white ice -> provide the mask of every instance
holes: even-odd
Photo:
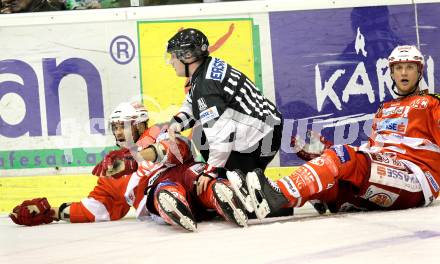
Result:
[[[262,263],[346,263],[354,264],[363,263],[373,264],[378,263],[413,263],[440,263],[440,201],[436,200],[431,207],[398,211],[358,213],[319,216],[311,207],[298,208],[293,218],[266,219],[262,222],[251,220],[248,228],[238,228],[221,221],[199,223],[197,232],[190,233],[168,225],[160,225],[152,221],[140,222],[131,216],[120,221],[101,223],[77,224],[58,223],[33,227],[20,227],[12,223],[6,215],[0,215],[0,263],[42,263],[46,264],[75,263],[81,264],[92,263]]]

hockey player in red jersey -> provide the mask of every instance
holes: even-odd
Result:
[[[63,220],[74,223],[83,222],[94,222],[118,220],[127,214],[132,205],[136,210],[137,218],[142,220],[152,214],[160,217],[170,224],[180,226],[190,231],[196,230],[197,221],[202,218],[207,209],[215,211],[226,219],[240,226],[246,226],[247,217],[241,204],[234,194],[226,180],[213,181],[207,190],[203,192],[194,184],[205,167],[204,163],[194,162],[188,140],[178,134],[176,142],[170,143],[166,129],[167,125],[148,127],[148,113],[144,106],[138,103],[121,103],[112,113],[110,117],[110,126],[117,143],[120,149],[110,152],[93,170],[93,174],[100,177],[96,186],[87,198],[83,198],[80,202],[64,203],[59,207],[51,207],[46,198],[39,198],[25,201],[20,205],[16,206],[10,216],[16,224],[25,225],[37,225],[54,221]]]
[[[419,83],[422,77],[424,62],[423,56],[415,46],[397,46],[388,58],[393,85],[392,89],[398,98],[382,104],[374,117],[371,136],[369,142],[359,147],[347,145],[336,145],[329,148],[322,147],[323,153],[301,166],[290,175],[274,182],[265,177],[260,169],[245,175],[246,183],[240,188],[249,190],[250,200],[259,219],[264,218],[268,213],[281,207],[300,207],[306,202],[316,199],[331,204],[333,213],[349,209],[364,210],[386,210],[403,209],[428,205],[439,195],[440,167],[440,96],[420,90]]]

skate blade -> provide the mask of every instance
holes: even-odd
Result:
[[[238,198],[244,206],[246,210],[250,213],[254,212],[254,207],[253,207],[250,195],[246,195],[239,189],[244,188],[242,180],[238,174],[234,171],[227,171],[226,174],[229,181],[233,190]]]
[[[241,209],[236,207],[233,201],[232,202],[233,196],[234,194],[232,190],[225,185],[221,183],[218,183],[214,185],[215,192],[218,196],[219,200],[224,203],[227,203],[232,210],[233,212],[233,217],[235,221],[234,222],[238,225],[242,227],[247,227],[247,216],[245,212]]]
[[[259,220],[261,220],[265,218],[271,211],[267,201],[261,191],[261,185],[259,181],[259,179],[256,173],[254,172],[249,172],[247,175],[246,180],[252,204],[256,215]],[[259,202],[257,196],[256,197],[256,192],[258,192],[262,198],[262,202]]]
[[[182,214],[183,213],[178,210],[178,205],[177,204],[178,202],[171,194],[164,192],[160,193],[159,194],[159,202],[162,207],[166,212],[171,214],[174,213],[178,216],[177,219],[174,217],[170,216],[170,217],[175,223],[189,231],[193,232],[197,230],[195,222],[190,218]]]

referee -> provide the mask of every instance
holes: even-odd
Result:
[[[198,181],[201,191],[205,191],[210,180],[219,176],[225,178],[226,170],[231,171],[238,169],[245,173],[252,171],[257,168],[264,170],[280,148],[282,131],[282,116],[274,104],[264,97],[251,80],[244,74],[221,59],[209,56],[208,48],[209,44],[207,37],[201,31],[191,28],[187,28],[174,35],[168,42],[167,48],[168,62],[180,77],[189,77],[190,89],[179,111],[172,119],[168,131],[171,139],[175,138],[175,133],[191,128],[198,124],[201,128],[201,133],[194,132],[194,138],[203,157],[207,163]]]

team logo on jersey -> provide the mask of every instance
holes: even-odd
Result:
[[[371,168],[370,177],[369,181],[373,183],[389,186],[409,191],[410,192],[418,192],[422,190],[419,182],[414,174],[411,174],[405,171],[400,170],[389,167],[383,166],[372,162]]]
[[[324,159],[321,157],[317,157],[317,158],[310,160],[309,163],[319,166],[323,166],[325,163]]]
[[[348,150],[345,146],[341,145],[335,145],[330,148],[337,154],[337,155],[341,163],[346,163],[344,162],[350,161],[350,156],[348,152]]]
[[[410,107],[416,109],[426,109],[428,105],[429,102],[427,98],[417,98],[411,102]]]
[[[405,133],[408,123],[408,119],[406,118],[388,118],[390,119],[385,119],[377,123],[377,131],[389,131],[401,133]]]
[[[289,176],[295,186],[300,190],[308,186],[307,188],[312,188],[314,192],[319,190],[317,188],[316,190],[316,185],[314,184],[317,180],[319,181],[321,180],[315,178],[314,173],[316,176],[316,171],[311,167],[307,165],[299,167],[292,175]]]
[[[200,113],[200,120],[202,124],[204,124],[210,121],[215,119],[215,118],[219,117],[219,114],[216,106],[214,106],[205,110]]]
[[[361,196],[361,197],[374,203],[382,207],[390,207],[397,199],[399,195],[393,192],[391,192],[373,185],[372,185],[370,186],[369,186],[364,195]]]
[[[400,168],[404,168],[404,165],[398,160],[394,157],[390,155],[385,155],[382,153],[368,153],[368,154],[374,162],[381,163],[387,165],[389,165]]]
[[[293,197],[297,198],[297,199],[301,197],[301,195],[298,190],[294,183],[293,182],[290,178],[291,177],[287,177],[287,178],[280,179],[280,183],[283,184],[288,191]]]
[[[377,174],[382,177],[386,176],[386,167],[382,166],[377,166]]]
[[[226,73],[227,66],[226,62],[220,59],[216,58],[212,58],[212,59],[208,67],[206,75],[206,79],[210,79],[222,82],[224,77]]]
[[[411,107],[405,106],[395,106],[391,107],[385,108],[382,110],[382,117],[387,117],[392,115],[396,115],[404,117],[406,117],[410,108]]]
[[[205,98],[199,98],[197,101],[197,103],[199,111],[203,111],[203,110],[207,109],[207,105],[205,100],[203,99]]]

